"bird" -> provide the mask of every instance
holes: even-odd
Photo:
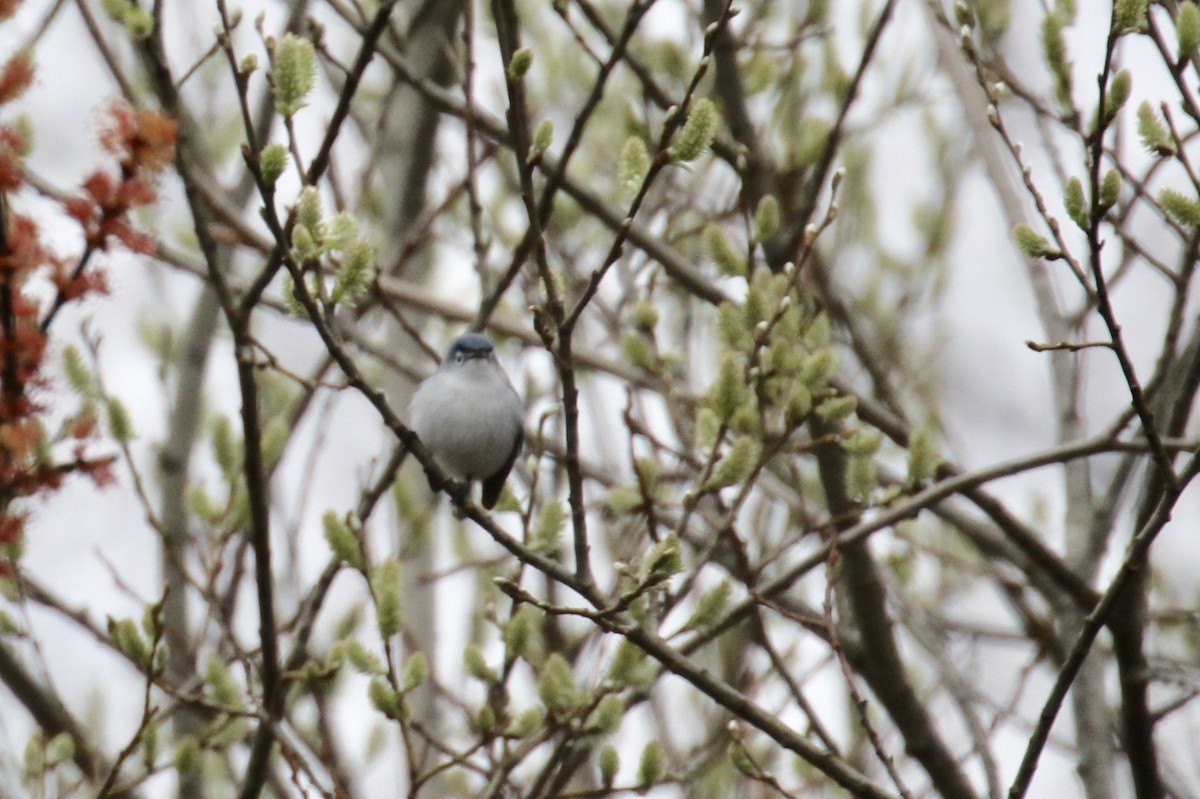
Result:
[[[470,332],[453,341],[438,370],[419,385],[411,400],[409,408],[411,427],[442,468],[456,478],[470,481],[479,480],[482,485],[481,501],[486,510],[494,507],[523,444],[524,405],[498,360],[493,343],[484,333]]]

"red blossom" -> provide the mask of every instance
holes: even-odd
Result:
[[[31,85],[34,75],[31,59],[26,51],[15,55],[0,69],[0,104],[9,102],[19,96]]]

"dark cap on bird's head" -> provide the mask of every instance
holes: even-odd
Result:
[[[446,362],[461,362],[473,359],[487,360],[494,356],[494,347],[491,341],[485,334],[477,332],[471,332],[460,337],[451,344],[446,357]]]

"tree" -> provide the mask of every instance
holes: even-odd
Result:
[[[1199,467],[1190,413],[1200,380],[1200,335],[1190,291],[1200,238],[1200,180],[1193,166],[1200,15],[1194,3],[874,2],[343,2],[77,3],[0,4],[8,61],[0,75],[0,569],[0,678],[8,737],[25,751],[0,758],[1,792],[45,796],[612,796],[1186,796],[1195,795],[1196,589],[1190,484]],[[407,396],[464,328],[488,330],[528,406],[527,445],[495,513],[443,472],[406,425]],[[54,126],[73,81],[90,88],[89,125]],[[63,147],[88,161],[65,177]]]

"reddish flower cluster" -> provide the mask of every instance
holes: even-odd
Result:
[[[153,239],[131,227],[129,213],[156,200],[153,178],[173,161],[177,127],[166,117],[153,111],[136,110],[121,102],[111,106],[99,140],[117,159],[118,175],[98,170],[84,181],[80,195],[64,202],[64,210],[84,227],[85,249],[73,266],[51,255],[42,244],[37,223],[12,211],[6,195],[24,185],[21,157],[26,145],[20,133],[12,126],[0,125],[0,576],[12,566],[7,560],[22,537],[27,511],[15,506],[17,500],[57,489],[68,473],[82,473],[102,485],[111,481],[111,458],[88,457],[88,445],[99,436],[94,409],[85,411],[53,433],[45,425],[46,406],[39,398],[49,387],[44,370],[48,325],[60,306],[89,294],[106,291],[104,273],[92,265],[96,253],[105,251],[114,240],[139,253],[153,249]],[[32,81],[29,59],[22,53],[0,68],[0,105],[18,96]],[[26,292],[31,276],[49,276],[58,293],[50,308],[38,303]],[[0,0],[0,19],[16,4]],[[56,454],[63,445],[70,451],[67,460]]]

